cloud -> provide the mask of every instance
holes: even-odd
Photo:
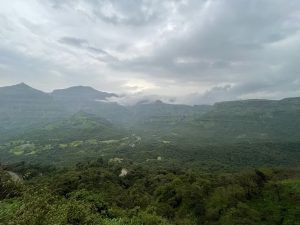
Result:
[[[85,40],[76,38],[68,37],[63,37],[58,41],[61,43],[69,45],[76,47],[77,47],[81,48],[86,46],[87,44],[88,46],[88,42]]]
[[[71,8],[85,15],[91,19],[94,20],[98,19],[110,24],[117,25],[141,26],[145,26],[147,24],[158,23],[163,20],[169,10],[179,5],[183,1],[166,1],[166,2],[155,0],[149,1],[141,0],[129,0],[125,1],[113,0],[97,0],[93,1],[73,0],[62,1],[54,0],[48,0],[48,1],[52,7],[58,10],[64,10],[67,8]]]
[[[210,103],[217,101],[250,98],[279,98],[299,95],[300,26],[300,2],[296,0],[285,1],[281,0],[231,0],[173,0],[169,1],[147,0],[130,0],[126,1],[114,0],[67,0],[63,1],[53,0],[29,0],[25,2],[14,0],[0,7],[0,82],[10,83],[23,81],[46,90],[73,85],[91,85],[98,89],[120,93],[141,93],[146,96],[169,96],[177,101],[191,104]]]
[[[119,66],[123,69],[129,68],[139,71],[150,72],[152,76],[164,74],[173,77],[185,79],[187,75],[190,79],[208,78],[208,79],[220,76],[229,72],[239,72],[251,64],[251,66],[265,62],[269,65],[273,65],[272,58],[272,53],[269,52],[268,45],[278,42],[294,35],[298,35],[299,26],[294,24],[292,15],[299,12],[300,4],[295,4],[295,9],[287,7],[282,7],[281,1],[260,1],[207,1],[206,6],[197,11],[197,15],[190,15],[191,18],[196,17],[188,25],[187,30],[180,31],[166,43],[158,48],[149,56],[136,58],[131,60],[120,62]],[[253,73],[258,72],[253,69]],[[262,10],[266,8],[270,10]]]
[[[88,42],[87,40],[77,38],[69,37],[63,37],[58,40],[59,44],[60,43],[71,46],[77,48],[85,50],[90,53],[96,55],[96,58],[102,61],[107,61],[116,60],[114,57],[105,51],[99,48],[91,46]]]

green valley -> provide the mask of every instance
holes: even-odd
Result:
[[[142,102],[132,106],[125,106],[104,100],[115,94],[100,92],[87,87],[78,87],[47,93],[40,92],[24,84],[0,89],[1,116],[0,163],[0,224],[27,225],[66,225],[70,224],[121,225],[179,225],[208,224],[225,225],[278,224],[295,225],[300,223],[300,191],[299,187],[300,143],[300,97],[275,101],[263,100],[249,100],[217,103],[213,105],[190,106],[186,105],[167,104],[160,101]]]

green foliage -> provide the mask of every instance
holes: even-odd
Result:
[[[10,175],[5,171],[3,171],[0,167],[0,200],[4,199],[11,198],[19,196],[21,191],[22,191],[22,187],[20,183],[21,182],[16,182],[12,180]]]
[[[16,199],[8,199],[0,201],[0,224],[7,224],[10,222],[8,221],[14,220],[15,216],[16,216],[16,212],[17,212],[21,205],[20,201]]]
[[[65,225],[75,224],[100,225],[104,224],[111,225],[151,225],[155,224],[162,225],[195,225],[199,224],[234,225],[245,225],[299,224],[300,178],[300,170],[292,170],[272,169],[248,170],[235,173],[221,173],[207,174],[192,170],[186,171],[179,169],[175,171],[165,168],[146,168],[139,165],[122,163],[118,166],[102,160],[97,160],[79,164],[72,168],[53,170],[43,175],[38,174],[18,184],[21,188],[2,186],[2,191],[17,190],[17,195],[4,195],[0,201],[0,224],[27,225],[54,225],[58,224]],[[126,166],[129,172],[125,177],[119,177],[120,169]],[[3,170],[3,178],[11,180]],[[29,166],[23,165],[24,170],[29,170]],[[21,171],[21,167],[17,165],[18,170]]]

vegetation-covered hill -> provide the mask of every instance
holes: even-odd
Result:
[[[51,94],[56,100],[63,101],[75,101],[79,102],[86,101],[105,100],[107,98],[112,97],[116,97],[117,95],[110,93],[109,93],[98,91],[90,87],[82,86],[77,86],[73,87],[70,87],[70,88],[54,90]]]
[[[116,96],[113,94],[100,92],[88,87],[75,87],[67,89],[55,91],[49,94],[36,90],[24,84],[0,88],[0,132],[1,136],[0,141],[8,140],[11,137],[15,138],[19,134],[54,123],[67,118],[79,112],[85,112],[107,120],[120,127],[129,128],[138,132],[144,132],[151,136],[156,134],[169,136],[175,133],[185,138],[190,138],[191,142],[199,141],[208,143],[223,142],[232,142],[249,141],[253,142],[262,141],[295,141],[300,140],[300,133],[296,131],[300,130],[300,122],[299,118],[300,110],[300,98],[296,98],[284,99],[279,101],[259,100],[250,100],[218,103],[212,106],[194,106],[167,104],[160,101],[149,103],[140,103],[130,107],[126,107],[118,104],[104,101],[107,97]]]

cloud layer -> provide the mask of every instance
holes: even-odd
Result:
[[[268,98],[275,99],[292,96],[300,96],[300,68],[298,64],[300,57],[300,2],[296,0],[285,1],[281,0],[180,0],[161,1],[157,0],[130,0],[126,1],[116,0],[30,0],[26,1],[12,0],[6,3],[0,2],[0,86],[22,82],[26,82],[35,87],[48,91],[73,85],[89,85],[101,90],[131,94],[135,96],[170,96],[178,102],[192,104],[204,104],[218,101],[251,98]]]

